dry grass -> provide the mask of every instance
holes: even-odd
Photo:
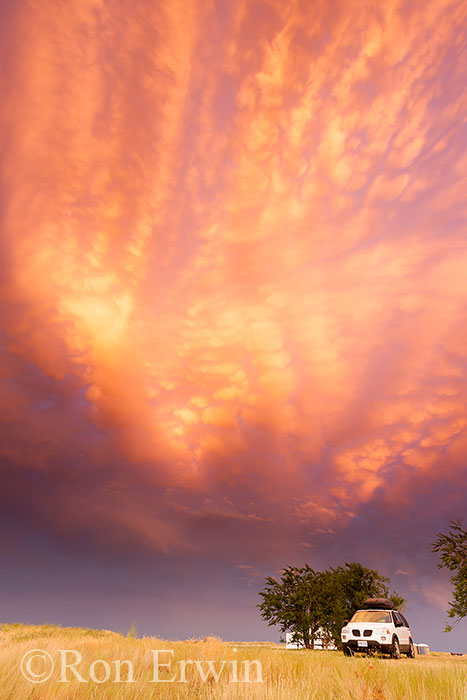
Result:
[[[2,625],[0,629],[0,700],[148,700],[152,698],[165,698],[175,700],[234,700],[239,699],[272,700],[281,699],[304,700],[467,700],[467,657],[440,655],[395,661],[381,658],[346,658],[339,652],[313,651],[288,651],[278,645],[230,643],[212,637],[175,642],[152,638],[137,639],[111,632],[49,626]],[[90,682],[81,684],[75,677],[70,683],[59,683],[60,667],[44,684],[32,684],[23,678],[20,668],[21,658],[31,649],[44,649],[57,661],[62,649],[77,650],[83,657],[76,669]],[[207,671],[207,661],[214,661],[218,671],[222,660],[228,662],[217,683],[211,678],[203,683],[196,668],[187,665],[186,682],[153,683],[153,662],[152,649],[173,649],[172,671],[161,669],[160,679],[176,674],[176,682],[180,677],[178,660],[187,659],[202,662],[202,668]],[[243,678],[243,661],[256,659],[261,662],[263,683],[232,683],[233,661],[237,659],[239,681]],[[100,684],[90,680],[90,666],[95,659],[104,659],[109,663],[111,675],[108,681]],[[116,683],[114,661],[131,660],[134,668],[134,683]],[[96,668],[96,678],[106,670],[102,665]],[[122,680],[127,679],[126,666],[122,665]],[[257,677],[252,665],[250,676],[253,681]],[[33,670],[39,671],[41,666],[33,666]]]

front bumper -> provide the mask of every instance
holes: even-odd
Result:
[[[381,642],[375,639],[366,639],[367,646],[359,646],[357,641],[364,641],[353,638],[346,640],[342,640],[342,643],[354,652],[361,652],[365,653],[369,651],[377,652],[385,654],[390,654],[392,646],[390,642]]]

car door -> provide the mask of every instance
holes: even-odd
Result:
[[[410,627],[410,626],[407,620],[403,614],[399,613],[399,614],[403,621],[405,626],[405,628],[407,631],[407,636],[408,644],[412,637],[412,633]]]
[[[405,620],[400,613],[394,611],[394,615],[397,634],[399,639],[400,646],[402,651],[407,651],[409,647],[409,642],[410,630]]]

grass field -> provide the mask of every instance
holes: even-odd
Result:
[[[467,700],[467,657],[453,657],[443,654],[400,660],[370,657],[346,658],[340,652],[285,650],[283,645],[223,642],[216,638],[172,642],[148,637],[140,639],[111,632],[86,629],[7,624],[0,626],[0,700],[145,700],[156,698],[201,700],[254,699],[329,700]],[[28,654],[23,663],[23,673],[51,674],[49,679],[40,683],[32,683],[24,678],[20,661]],[[46,660],[30,653],[35,649],[47,652],[51,656]],[[258,682],[259,664],[262,672],[262,682]],[[218,674],[218,681],[214,680],[212,671]],[[154,683],[156,670],[160,681]],[[160,650],[158,659],[152,650]],[[73,664],[78,678],[70,668]]]

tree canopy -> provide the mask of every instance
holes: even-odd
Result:
[[[467,530],[463,528],[461,521],[457,517],[450,522],[449,532],[447,534],[439,533],[432,544],[432,551],[440,553],[440,559],[439,568],[446,568],[454,573],[450,579],[453,586],[453,599],[449,602],[448,617],[455,620],[454,625],[446,625],[445,631],[450,631],[463,618],[467,616]]]
[[[262,602],[258,604],[263,618],[271,625],[279,625],[281,632],[291,632],[295,641],[303,641],[306,648],[312,648],[314,639],[318,632],[323,638],[325,644],[333,640],[340,645],[340,631],[345,622],[363,603],[368,597],[382,597],[389,598],[399,610],[405,603],[404,599],[396,593],[389,594],[388,586],[389,580],[374,570],[367,568],[356,562],[351,562],[339,567],[317,572],[307,564],[302,567],[285,566],[279,581],[269,576],[265,580],[266,586],[259,594],[262,598]]]

